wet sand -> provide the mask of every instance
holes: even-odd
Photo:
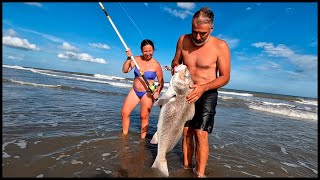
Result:
[[[92,136],[58,137],[41,138],[29,139],[25,148],[21,148],[21,142],[17,141],[11,143],[7,143],[5,149],[10,157],[4,158],[2,163],[3,177],[115,177],[162,177],[161,173],[151,167],[156,156],[157,146],[149,143],[152,136],[149,133],[147,139],[141,140],[138,133],[132,132],[124,138],[119,131],[108,132],[101,136],[93,135]],[[210,155],[206,172],[207,177],[285,177],[289,175],[281,168],[275,172],[275,168],[269,163],[265,166],[261,166],[263,157],[262,153],[259,160],[252,157],[252,165],[248,166],[245,159],[236,156],[237,151],[242,151],[244,156],[248,152],[240,146],[236,148],[231,149],[210,147]],[[186,170],[182,168],[182,157],[181,146],[180,141],[175,148],[167,154],[167,157],[170,177],[195,177],[195,174],[190,170]],[[250,175],[250,174],[240,172],[256,172],[259,176]],[[254,164],[260,162],[256,167]]]

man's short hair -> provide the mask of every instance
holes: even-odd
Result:
[[[210,7],[202,7],[201,9],[196,12],[193,16],[193,20],[196,19],[200,17],[205,18],[200,20],[197,20],[197,24],[206,24],[208,23],[213,25],[214,15],[214,13],[208,8]]]

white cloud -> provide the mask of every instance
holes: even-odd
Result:
[[[105,44],[99,43],[89,43],[89,45],[96,48],[107,49],[111,49],[111,47]]]
[[[22,30],[22,31],[29,32],[30,32],[41,36],[46,39],[50,40],[57,43],[63,43],[67,41],[64,40],[51,35],[46,34],[31,30],[22,28],[18,28]]]
[[[167,7],[165,7],[162,9],[172,15],[181,19],[185,19],[186,17],[190,15],[191,16],[194,14],[190,11],[193,10],[195,8],[196,4],[194,3],[183,2],[179,2],[178,4],[177,2],[177,6],[182,9],[174,9]]]
[[[27,39],[23,39],[16,37],[8,36],[4,36],[2,39],[2,41],[3,45],[10,46],[10,47],[19,48],[27,50],[39,50],[39,48],[37,48],[35,44],[31,44]]]
[[[285,12],[290,12],[294,10],[294,8],[289,8],[291,7],[287,8],[286,7]]]
[[[257,67],[257,69],[262,70],[274,70],[272,71],[276,70],[279,70],[280,68],[279,64],[269,61],[266,62],[266,63],[262,65]]]
[[[299,70],[299,71],[303,71],[307,72],[312,73],[317,70],[318,57],[314,55],[311,55],[297,54],[292,50],[284,44],[280,44],[275,46],[271,43],[263,42],[259,42],[257,43],[253,43],[252,46],[259,48],[263,48],[265,53],[269,56],[286,58],[291,61],[294,65],[296,65]]]
[[[18,57],[9,55],[7,58],[9,59],[18,60],[22,60],[22,57]]]
[[[235,38],[231,38],[227,36],[220,34],[216,36],[221,39],[226,41],[230,49],[236,48],[238,45],[240,41],[240,40]]]
[[[26,2],[25,4],[38,7],[42,7],[43,5],[41,3],[35,2]]]
[[[298,67],[302,68],[303,71],[316,70],[317,70],[318,64],[318,57],[313,55],[307,55],[295,54],[289,57],[288,57],[291,61],[292,62],[298,66]]]
[[[149,6],[149,4],[148,3],[144,3],[145,6]]]
[[[261,42],[257,42],[259,43],[254,43],[252,44],[254,47],[263,48],[265,51],[269,56],[282,57],[288,57],[294,54],[294,52],[289,48],[282,44],[277,44],[279,45],[275,46],[271,43]]]
[[[184,19],[189,15],[194,15],[188,10],[178,10],[166,7],[164,7],[164,10],[173,15],[176,17],[178,17],[182,19]]]
[[[68,51],[78,51],[78,49],[77,48],[73,46],[68,43],[64,42],[62,46],[60,46],[60,48],[65,50]]]
[[[247,11],[253,9],[251,7],[247,7],[246,9]]]
[[[79,54],[68,51],[67,51],[62,54],[61,53],[57,55],[57,57],[63,59],[78,60],[91,62],[103,64],[107,64],[107,62],[102,58],[95,58],[90,55],[86,53],[79,53]]]
[[[9,29],[7,30],[3,33],[7,36],[17,36],[17,32],[12,29]]]
[[[195,7],[196,6],[195,3],[183,2],[178,2],[177,5],[178,7],[189,10],[193,10]]]

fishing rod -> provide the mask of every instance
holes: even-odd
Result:
[[[101,2],[99,2],[99,4],[107,17],[112,26],[120,39],[122,43],[126,49],[126,50],[129,49],[125,42],[124,41],[122,37],[114,24],[112,20],[105,9]],[[133,55],[131,55],[131,58],[139,71],[144,81],[151,92],[152,93],[156,90],[156,86],[157,85],[153,84],[150,85],[146,78],[145,79],[144,73],[139,66],[135,60]]]
[[[136,28],[137,30],[140,34],[143,39],[147,39],[145,38],[144,37],[144,36],[139,29],[136,24],[132,19],[125,9],[121,4],[120,2],[119,4],[124,11],[127,15]],[[171,67],[170,67],[166,65],[161,67],[163,68],[162,69],[167,71],[171,71]]]

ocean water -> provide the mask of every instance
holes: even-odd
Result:
[[[151,112],[149,123],[149,131],[146,139],[140,139],[140,131],[139,106],[132,112],[130,129],[127,137],[122,137],[121,112],[122,104],[132,84],[132,79],[96,74],[87,74],[40,69],[16,66],[2,65],[2,177],[162,177],[160,173],[151,167],[157,153],[157,145],[150,144],[151,137],[155,132],[160,111],[160,107],[154,107]],[[209,135],[210,153],[205,174],[209,177],[318,177],[318,99],[288,96],[224,89],[219,89],[219,97],[213,132]],[[196,177],[190,170],[183,170],[182,165],[181,140],[167,156],[170,177]],[[164,93],[169,84],[165,83]]]

